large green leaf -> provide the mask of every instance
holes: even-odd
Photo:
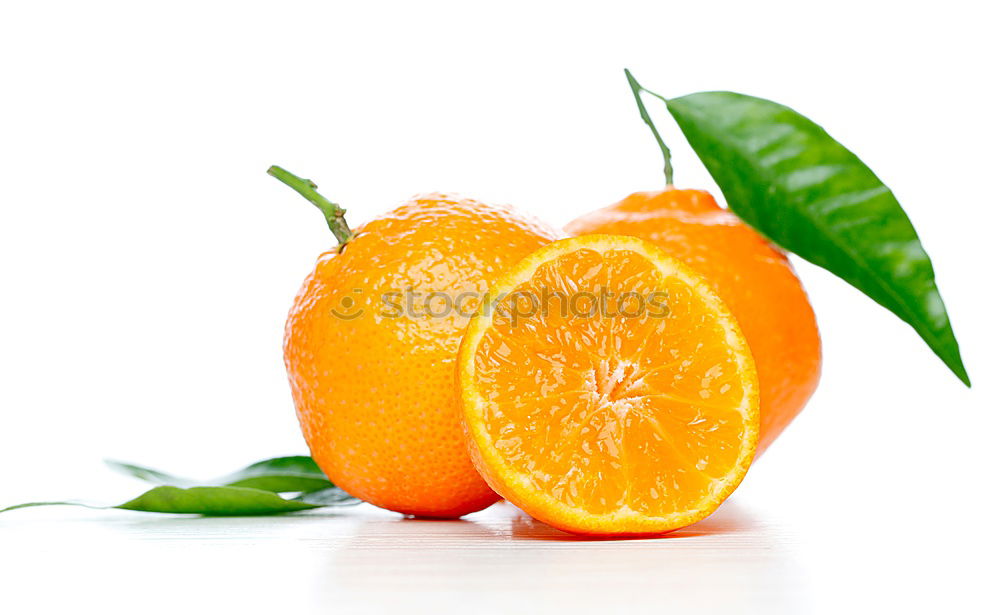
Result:
[[[725,195],[728,205],[738,216],[780,246],[836,274],[909,323],[964,384],[970,384],[943,301],[935,283],[933,267],[911,223],[893,194],[862,161],[809,119],[787,107],[767,100],[730,92],[702,92],[664,101],[680,128]]]
[[[307,456],[289,456],[268,459],[250,465],[234,473],[215,480],[201,482],[179,477],[146,467],[112,460],[105,460],[108,466],[118,471],[156,484],[183,487],[198,486],[226,486],[247,487],[276,492],[311,492],[330,488],[334,485],[329,481],[313,460]]]

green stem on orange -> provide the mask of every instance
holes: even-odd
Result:
[[[661,100],[666,103],[667,99],[641,86],[633,76],[630,71],[626,68],[625,73],[637,104],[641,118],[651,130],[664,157],[664,173],[667,185],[672,187],[673,183],[673,170],[671,160],[671,152],[661,137],[658,131],[647,112],[646,108],[641,98],[641,92],[645,92]]]
[[[330,201],[317,192],[317,186],[313,181],[299,177],[278,166],[271,166],[267,173],[293,189],[316,206],[323,214],[330,229],[337,239],[341,247],[353,238],[353,234],[345,220],[345,210],[337,204]]]

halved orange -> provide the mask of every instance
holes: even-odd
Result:
[[[532,254],[505,274],[491,289],[465,332],[458,357],[457,379],[471,455],[479,472],[496,492],[537,519],[568,532],[602,535],[660,534],[688,525],[711,514],[743,479],[754,455],[759,429],[757,376],[751,352],[731,313],[705,280],[649,242],[625,236],[592,235],[557,241]]]

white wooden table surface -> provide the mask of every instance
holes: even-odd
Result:
[[[782,613],[946,609],[956,612],[988,612],[997,605],[988,588],[996,571],[967,565],[978,546],[967,536],[954,536],[948,527],[928,528],[926,534],[911,534],[911,527],[880,517],[852,527],[849,517],[844,525],[791,523],[750,507],[736,496],[705,521],[661,539],[583,541],[536,522],[505,502],[460,521],[409,520],[368,506],[274,518],[196,518],[62,508],[17,511],[0,518],[0,601],[19,608],[4,613],[222,613],[445,612],[468,613],[575,612]]]

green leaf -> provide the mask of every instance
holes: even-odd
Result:
[[[304,494],[292,499],[286,499],[271,491],[244,487],[206,486],[183,488],[165,485],[155,487],[136,498],[117,506],[97,506],[74,501],[31,502],[0,509],[0,513],[28,507],[63,505],[81,506],[94,509],[118,509],[149,512],[181,514],[197,514],[207,516],[259,516],[293,512],[330,506],[344,506],[357,504],[361,502],[337,487],[333,487]]]
[[[200,487],[182,488],[170,486],[158,486],[130,501],[115,507],[119,509],[163,513],[196,514],[211,516],[232,516],[265,515],[298,511],[320,507],[320,504],[312,504],[299,500],[285,499],[273,492],[243,487]]]
[[[205,486],[199,486],[193,481],[134,464],[107,460],[109,467],[124,473],[159,485],[136,498],[118,506],[96,506],[73,501],[34,502],[16,505],[0,509],[0,513],[25,507],[60,505],[73,505],[99,509],[113,508],[150,512],[228,516],[269,515],[332,506],[352,505],[361,502],[330,482],[311,458],[306,456],[292,456],[268,459],[254,464]],[[278,492],[301,492],[298,497],[288,499],[280,497]]]
[[[334,487],[312,458],[307,456],[292,456],[268,459],[253,464],[237,472],[212,482],[223,485],[249,487],[277,492],[310,492],[329,489]]]
[[[864,163],[816,124],[792,109],[770,101],[731,92],[702,92],[665,101],[684,134],[721,189],[729,205],[736,214],[776,244],[836,274],[909,323],[964,384],[970,384],[943,301],[935,283],[933,267],[911,223],[893,194]]]
[[[109,467],[125,474],[156,484],[184,487],[201,485],[216,486],[234,486],[254,488],[275,492],[310,492],[329,488],[333,485],[309,456],[289,456],[268,459],[250,465],[234,473],[212,481],[199,482],[179,477],[146,467],[112,460],[105,460]]]
[[[149,482],[162,485],[183,486],[188,486],[197,484],[196,482],[146,467],[124,462],[114,460],[106,459],[105,462],[110,468],[124,474]]]
[[[48,506],[76,506],[94,509],[105,509],[109,507],[91,505],[76,501],[46,501],[44,502],[33,502],[25,503],[9,506],[4,508],[0,508],[0,513],[6,512],[18,509],[33,507]]]
[[[0,509],[0,513],[28,507],[64,505],[81,506],[94,509],[118,509],[161,513],[194,514],[209,516],[236,516],[267,515],[299,511],[333,505],[333,502],[309,501],[300,498],[286,499],[271,491],[241,487],[197,487],[183,488],[166,485],[155,487],[136,498],[117,506],[96,506],[74,501],[31,502]],[[338,505],[347,504],[346,500]]]

